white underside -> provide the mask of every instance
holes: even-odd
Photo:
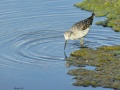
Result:
[[[87,33],[88,33],[90,28],[88,28],[85,30],[74,32],[73,32],[70,38],[72,40],[76,40],[81,38],[87,35]]]

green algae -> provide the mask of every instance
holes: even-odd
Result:
[[[79,67],[78,69],[70,70],[69,69],[68,74],[75,76],[74,79],[76,79],[76,82],[72,84],[76,86],[89,86],[98,87],[113,88],[120,89],[120,45],[116,45],[118,46],[102,46],[96,49],[96,50],[88,48],[83,48],[79,50],[72,52],[70,57],[66,59],[66,63],[70,65],[78,66]],[[87,65],[94,66],[96,66],[95,70],[88,70],[84,68],[80,68]]]
[[[82,2],[74,4],[74,6],[79,7],[79,8],[93,12],[97,15],[95,16],[100,16],[98,17],[102,16],[106,16],[108,18],[104,21],[100,21],[95,24],[100,25],[102,25],[106,27],[107,26],[112,27],[116,32],[120,31],[120,0],[85,0]]]

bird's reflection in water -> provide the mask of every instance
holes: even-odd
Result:
[[[68,60],[67,62],[67,58],[68,58],[65,51],[64,50],[64,54],[66,62],[65,66],[68,68],[71,66],[69,62]]]

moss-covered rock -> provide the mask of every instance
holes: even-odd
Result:
[[[98,25],[108,26],[111,27],[116,31],[120,31],[120,0],[85,0],[82,2],[74,4],[76,7],[80,7],[82,9],[90,11],[95,13],[97,17],[98,15],[99,17],[101,16],[105,16],[108,18],[104,21],[102,21],[95,23]]]
[[[115,88],[120,89],[120,45],[116,46],[102,46],[96,49],[96,50],[88,48],[83,48],[74,52],[72,52],[70,57],[65,60],[67,61],[66,63],[70,65],[78,66],[79,67],[78,69],[70,70],[69,69],[68,74],[75,76],[76,82],[72,84],[78,86],[92,86],[96,87],[99,86],[109,88]],[[96,69],[94,70],[88,70],[84,68],[80,68],[81,66],[85,66],[87,65],[96,66]]]

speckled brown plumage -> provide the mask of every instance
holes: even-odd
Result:
[[[72,28],[74,32],[74,29],[83,30],[85,30],[92,25],[93,19],[95,14],[93,12],[92,15],[88,18],[84,20],[80,21],[76,23],[72,26],[71,30],[72,32]]]

